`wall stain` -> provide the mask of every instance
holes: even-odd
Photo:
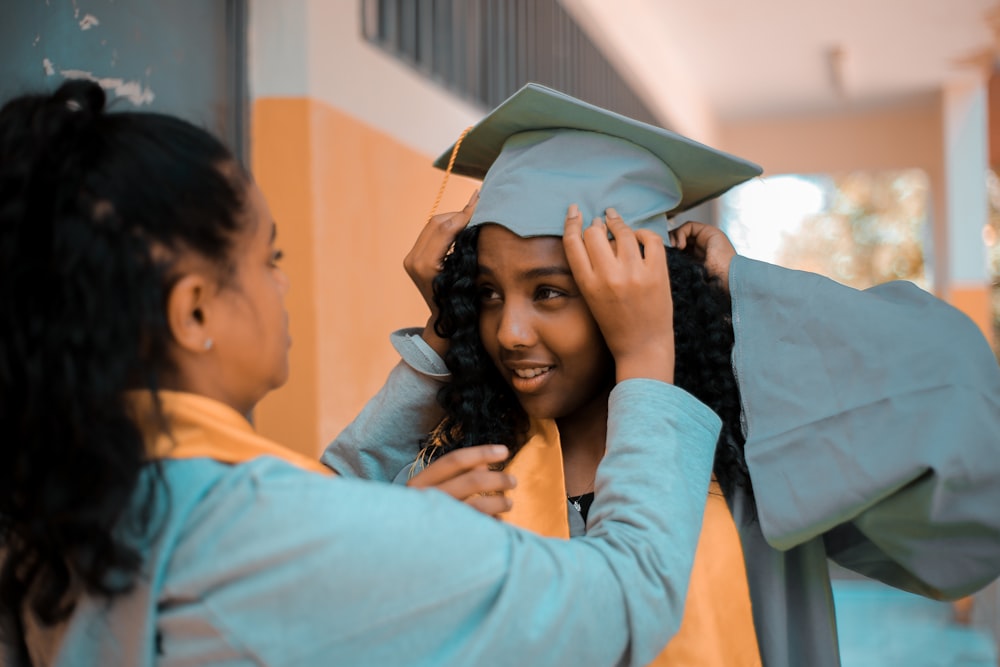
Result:
[[[89,30],[92,27],[100,25],[99,19],[91,14],[87,14],[79,21],[80,29],[83,31]]]

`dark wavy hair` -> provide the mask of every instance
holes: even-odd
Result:
[[[440,313],[435,325],[437,333],[450,341],[445,360],[453,379],[438,392],[438,400],[446,416],[423,443],[431,459],[455,449],[488,442],[508,443],[513,455],[525,442],[529,421],[514,394],[495,367],[482,344],[479,333],[479,294],[476,285],[478,270],[477,247],[481,227],[471,227],[459,233],[433,285],[435,301]],[[692,394],[718,414],[723,422],[714,459],[714,474],[727,495],[737,487],[753,493],[745,462],[739,391],[730,358],[734,342],[730,297],[717,278],[710,276],[704,265],[683,252],[668,247],[667,254],[674,311],[675,343],[675,384]]]
[[[231,252],[243,222],[246,177],[228,149],[206,132],[180,119],[155,113],[105,112],[105,92],[95,83],[72,80],[51,94],[26,95],[9,101],[0,110],[0,434],[0,606],[16,616],[23,608],[47,625],[68,617],[80,592],[110,597],[130,590],[141,570],[140,540],[156,533],[156,499],[163,486],[162,470],[147,455],[142,435],[129,413],[123,392],[136,387],[156,391],[163,375],[171,369],[165,306],[178,256],[194,252],[212,262],[222,277],[232,274]]]

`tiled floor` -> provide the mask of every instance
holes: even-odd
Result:
[[[953,622],[951,606],[947,603],[937,602],[913,595],[867,580],[835,579],[833,585],[841,647],[842,667],[995,667],[999,665],[996,642],[986,629],[958,625]]]

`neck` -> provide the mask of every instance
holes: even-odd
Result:
[[[252,423],[252,415],[255,404],[226,391],[219,379],[225,376],[224,372],[218,369],[205,360],[197,358],[185,358],[175,362],[176,369],[161,374],[160,385],[161,389],[206,397],[229,406]]]
[[[593,491],[597,468],[606,451],[607,422],[608,410],[607,403],[611,387],[601,392],[591,401],[573,414],[557,420],[564,464],[564,472],[567,495],[576,496]]]

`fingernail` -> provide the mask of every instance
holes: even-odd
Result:
[[[493,445],[490,451],[492,455],[499,456],[508,456],[508,448],[503,445]]]
[[[609,217],[614,217],[619,218],[621,217],[618,213],[616,209],[612,207],[610,207],[605,210],[606,215]]]
[[[517,478],[512,475],[507,475],[508,481],[509,479],[510,488],[515,488],[517,485]]]
[[[579,207],[575,204],[570,204],[568,211],[568,217],[573,218],[578,217],[580,213],[579,212]]]

